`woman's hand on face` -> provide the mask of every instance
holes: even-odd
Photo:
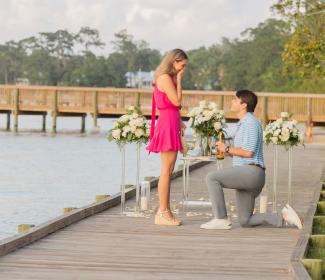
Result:
[[[183,79],[185,71],[185,68],[184,68],[178,72],[177,75],[177,81],[179,81],[179,82]]]

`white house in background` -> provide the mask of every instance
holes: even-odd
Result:
[[[135,88],[150,89],[153,87],[152,84],[154,75],[154,71],[147,72],[143,72],[140,70],[137,72],[128,72],[125,74],[126,80],[126,87],[131,88]]]

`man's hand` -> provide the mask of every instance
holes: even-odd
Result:
[[[226,147],[225,143],[218,141],[216,144],[216,148],[221,152],[225,153],[225,150],[227,146]]]

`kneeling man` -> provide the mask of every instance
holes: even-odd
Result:
[[[266,224],[276,227],[282,227],[286,222],[291,225],[296,225],[300,230],[302,227],[302,223],[296,211],[288,204],[282,209],[281,213],[265,213],[253,214],[255,202],[255,198],[260,194],[265,183],[265,167],[263,157],[263,131],[260,123],[253,114],[257,103],[257,96],[252,92],[248,90],[237,91],[231,105],[231,111],[235,112],[239,120],[234,140],[234,146],[228,146],[220,142],[217,143],[217,148],[222,152],[233,157],[233,167],[224,169],[209,173],[206,178],[213,211],[215,218],[208,222],[201,225],[201,229],[230,229],[232,225],[227,213],[223,189],[225,188],[234,189],[236,193],[237,210],[240,225],[244,227],[256,226]]]

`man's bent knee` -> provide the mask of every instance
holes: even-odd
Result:
[[[215,172],[209,172],[206,176],[206,181],[208,185],[211,182],[218,181],[219,173],[218,171],[213,171]]]
[[[249,223],[250,217],[239,217],[239,223],[241,227],[251,227]]]

